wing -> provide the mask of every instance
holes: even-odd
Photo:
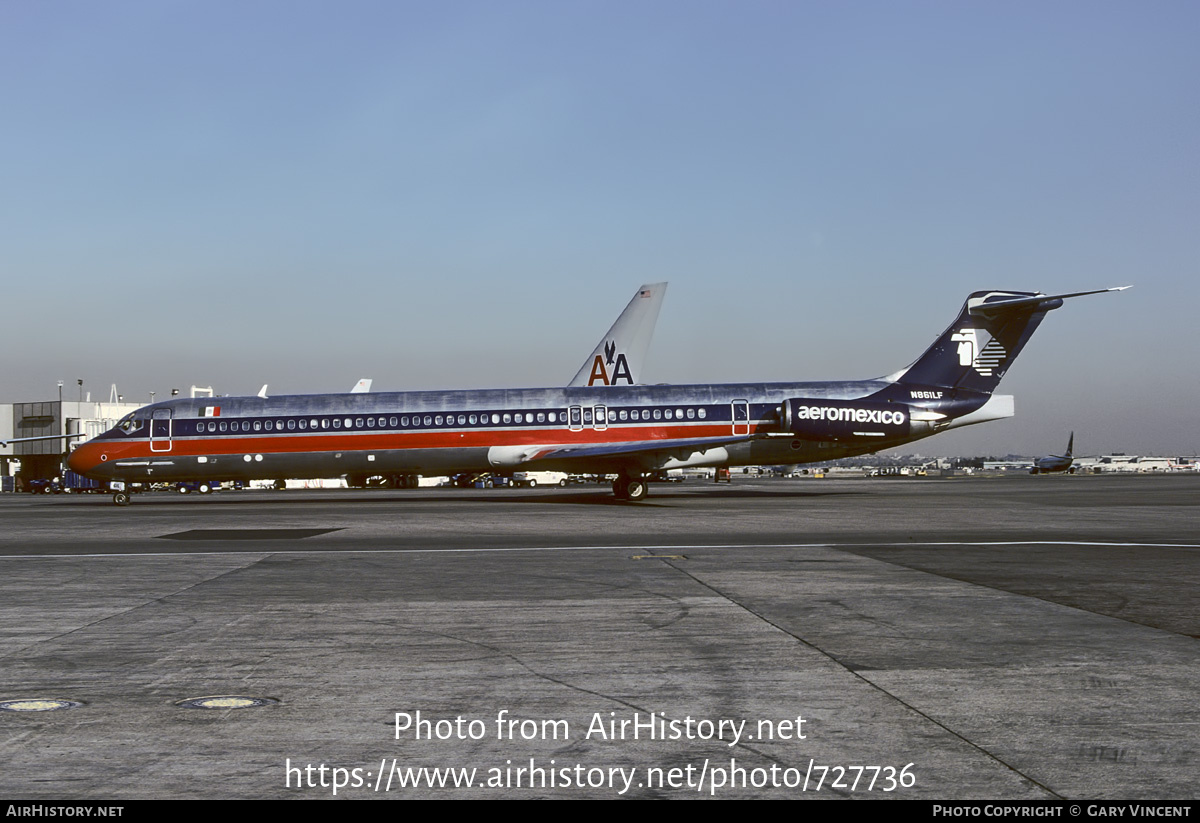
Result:
[[[632,469],[646,472],[692,465],[719,465],[728,461],[727,446],[753,440],[757,435],[743,435],[672,440],[633,441],[597,444],[492,447],[487,455],[492,466],[509,468],[522,467],[573,472],[615,472]]]

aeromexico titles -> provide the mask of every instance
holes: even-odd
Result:
[[[600,352],[580,371],[598,369],[610,386],[577,379],[564,388],[176,399],[147,406],[125,417],[113,429],[79,446],[69,457],[70,468],[93,478],[116,482],[115,502],[128,503],[122,484],[129,481],[226,480],[385,475],[404,481],[419,475],[540,470],[616,474],[612,489],[619,498],[635,501],[647,496],[646,474],[672,468],[818,462],[890,448],[953,428],[1013,416],[1013,398],[992,393],[1046,314],[1070,298],[1121,288],[1055,295],[1009,291],[982,291],[971,294],[953,322],[911,366],[885,377],[862,381],[628,386],[612,380],[618,352]]]

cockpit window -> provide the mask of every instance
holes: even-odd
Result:
[[[116,427],[126,434],[130,434],[139,430],[141,426],[142,421],[135,419],[134,413],[130,413],[117,423]]]

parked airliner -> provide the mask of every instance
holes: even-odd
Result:
[[[550,470],[617,474],[612,488],[616,497],[634,502],[647,497],[647,473],[681,467],[821,462],[890,448],[953,428],[1013,416],[1013,397],[992,392],[1045,316],[1069,298],[1129,287],[1056,295],[1010,291],[979,291],[970,295],[954,321],[913,364],[893,374],[867,381],[587,387],[176,399],[149,405],[126,416],[113,429],[79,446],[69,457],[70,468],[84,475],[113,482],[114,503],[129,503],[124,484],[131,481],[167,482],[182,479],[236,480],[351,475],[403,475]]]

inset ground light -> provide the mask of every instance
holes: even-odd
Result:
[[[258,707],[279,703],[273,698],[230,695],[224,696],[216,696],[198,697],[177,701],[175,705],[183,708],[206,709],[240,709]]]
[[[54,711],[80,707],[84,705],[82,702],[76,701],[57,699],[31,698],[0,701],[0,711],[19,712],[39,712]]]

